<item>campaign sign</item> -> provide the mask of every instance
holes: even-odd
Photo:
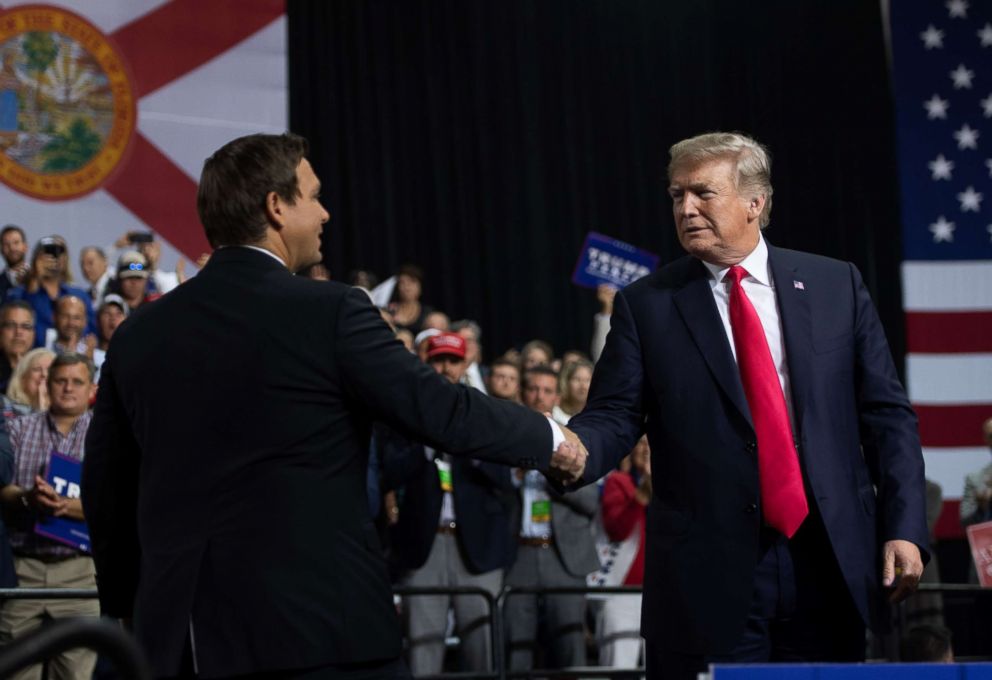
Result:
[[[658,267],[659,256],[626,243],[591,231],[587,236],[573,274],[572,281],[577,285],[590,288],[595,288],[602,284],[608,284],[620,289],[653,271]]]
[[[984,587],[992,587],[992,521],[969,526],[966,531],[980,585]]]
[[[65,544],[81,551],[90,552],[90,539],[88,529],[85,522],[62,517],[44,517],[37,522],[34,529],[35,533]],[[53,451],[51,455],[46,476],[47,483],[52,486],[59,495],[70,498],[80,498],[81,462]]]

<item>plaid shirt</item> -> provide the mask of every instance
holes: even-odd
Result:
[[[25,489],[35,487],[35,475],[45,476],[51,453],[55,451],[65,456],[82,461],[84,456],[84,441],[92,415],[88,410],[75,422],[68,435],[64,435],[58,430],[48,412],[37,413],[12,419],[8,424],[9,434],[15,457],[15,471],[13,483]],[[28,557],[57,556],[69,557],[79,555],[79,551],[63,544],[34,533],[33,528],[39,516],[34,510],[5,508],[5,513],[11,545],[15,554]]]

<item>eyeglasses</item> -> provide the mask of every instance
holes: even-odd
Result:
[[[23,323],[19,324],[15,322],[3,322],[0,326],[3,330],[16,330],[18,329],[26,332],[34,330],[35,328],[34,324],[27,323]]]

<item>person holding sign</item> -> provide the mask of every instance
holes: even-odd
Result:
[[[389,431],[380,440],[384,487],[402,490],[397,523],[390,528],[394,565],[403,572],[402,585],[429,587],[465,586],[483,588],[496,597],[502,585],[502,570],[510,565],[513,553],[509,531],[509,513],[503,501],[503,494],[513,492],[510,467],[454,456]],[[416,676],[442,673],[449,605],[453,609],[460,641],[461,672],[485,672],[492,667],[488,605],[480,596],[462,596],[430,595],[405,598],[410,669]],[[427,339],[427,364],[453,384],[458,384],[467,370],[467,342],[460,334],[448,332]]]
[[[15,459],[15,474],[12,483],[0,489],[0,497],[8,523],[19,585],[28,588],[96,588],[94,564],[89,555],[80,496],[80,467],[84,454],[84,442],[91,419],[87,406],[94,393],[92,362],[84,355],[68,352],[55,357],[49,370],[48,387],[51,403],[47,411],[20,417],[10,421],[9,432]],[[0,610],[0,642],[6,643],[40,626],[46,619],[99,615],[98,602],[87,599],[66,600],[7,600]],[[56,680],[81,680],[90,678],[96,661],[96,652],[76,648],[58,655],[49,664],[49,678]],[[14,677],[20,680],[41,677],[41,665],[24,670]],[[52,528],[55,524],[76,529],[62,532]],[[59,472],[53,475],[57,462]]]
[[[652,494],[647,512],[642,625],[649,678],[693,678],[711,662],[856,661],[865,658],[865,624],[882,624],[884,598],[898,601],[913,592],[922,572],[928,544],[923,460],[914,412],[899,381],[880,321],[857,269],[849,263],[775,247],[761,235],[771,216],[770,155],[757,141],[737,133],[711,133],[681,141],[670,148],[669,188],[677,237],[688,254],[616,293],[610,333],[594,374],[586,409],[568,422],[590,454],[582,481],[590,484],[614,467],[645,431],[651,444]]]

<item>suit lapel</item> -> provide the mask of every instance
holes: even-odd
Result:
[[[790,263],[787,252],[773,247],[769,243],[769,261],[776,292],[783,332],[787,364],[789,372],[792,402],[797,430],[797,440],[802,430],[802,420],[807,400],[808,388],[810,381],[809,372],[812,365],[811,356],[811,315],[808,296],[805,290],[806,284],[798,267]]]
[[[748,422],[752,423],[750,413],[743,390],[737,366],[732,354],[726,334],[714,301],[707,270],[698,260],[692,260],[688,283],[673,295],[674,302],[694,341],[719,385]]]

